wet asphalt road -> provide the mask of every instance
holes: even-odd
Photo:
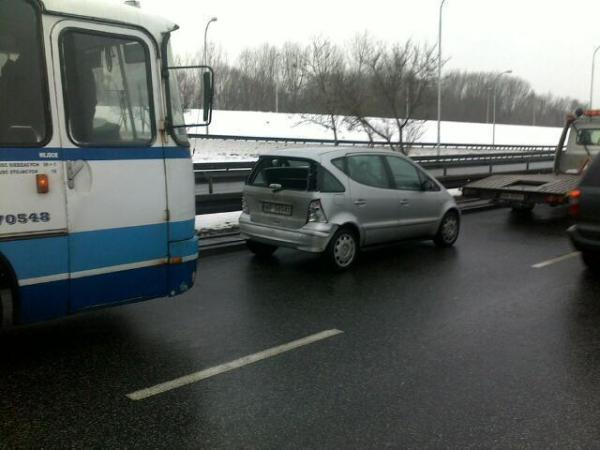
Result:
[[[600,443],[600,282],[574,257],[538,270],[530,266],[572,251],[563,233],[568,224],[557,211],[543,210],[530,219],[517,218],[505,209],[464,216],[462,236],[453,250],[438,250],[428,243],[407,243],[366,253],[355,270],[335,276],[324,271],[313,256],[280,250],[272,261],[258,261],[245,251],[203,258],[199,262],[199,278],[193,290],[180,297],[113,308],[0,334],[0,447],[258,447],[262,448],[427,447],[598,447]],[[345,333],[239,369],[141,401],[130,401],[125,394],[325,330],[337,328]]]

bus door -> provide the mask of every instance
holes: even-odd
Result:
[[[57,101],[62,104],[65,116],[62,128],[64,149],[69,241],[70,291],[70,308],[72,312],[96,306],[166,295],[167,280],[168,235],[164,151],[157,132],[157,117],[161,117],[161,102],[155,44],[144,33],[124,28],[66,20],[55,25],[52,35],[54,53],[61,56],[55,61],[54,74],[63,81],[57,88]]]

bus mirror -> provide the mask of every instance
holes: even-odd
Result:
[[[212,75],[212,72],[208,71],[203,73],[203,122],[210,122],[212,114],[214,91]]]
[[[183,128],[205,127],[211,124],[214,94],[214,72],[209,66],[199,66],[167,66],[162,73],[168,78],[169,86],[167,101],[172,122],[169,125],[172,129]],[[203,123],[184,123],[183,114],[183,110],[199,110],[203,109]],[[199,112],[198,115],[194,114],[194,117],[200,118]]]

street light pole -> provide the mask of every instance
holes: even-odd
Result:
[[[595,61],[597,53],[600,49],[600,45],[594,49],[592,60],[591,76],[590,89],[590,94],[589,109],[593,109],[593,93],[594,85],[595,65]]]
[[[500,78],[503,75],[512,73],[512,70],[507,70],[497,75],[494,80],[493,85],[493,134],[492,145],[495,145],[495,138],[496,118],[496,106],[497,86],[497,82]]]
[[[437,104],[437,150],[438,158],[440,153],[441,131],[441,118],[442,98],[441,100],[442,92],[442,77],[442,31],[443,7],[446,1],[447,0],[442,0],[440,4],[439,15],[438,45],[438,81]]]
[[[208,29],[211,23],[218,21],[217,17],[212,17],[207,23],[205,28],[204,39],[204,51],[203,64],[207,66],[207,37]]]
[[[208,29],[211,23],[218,21],[217,17],[212,17],[207,23],[205,28],[204,39],[204,43],[203,54],[204,52],[203,59],[203,65],[207,66],[207,37]],[[209,132],[209,128],[207,124],[206,129],[206,133],[208,136]]]

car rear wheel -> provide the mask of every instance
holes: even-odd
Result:
[[[324,256],[329,266],[336,271],[342,271],[348,269],[353,265],[357,258],[359,247],[357,236],[350,228],[340,228],[332,238],[324,254]]]
[[[600,253],[585,251],[581,253],[583,260],[585,264],[590,270],[595,271],[600,271]]]
[[[266,244],[251,240],[247,240],[246,244],[249,250],[257,256],[260,257],[269,257],[276,251],[278,247],[272,245]]]
[[[433,240],[437,246],[445,248],[450,247],[455,243],[458,238],[460,229],[460,221],[458,213],[455,211],[449,211],[443,217],[436,235]]]

